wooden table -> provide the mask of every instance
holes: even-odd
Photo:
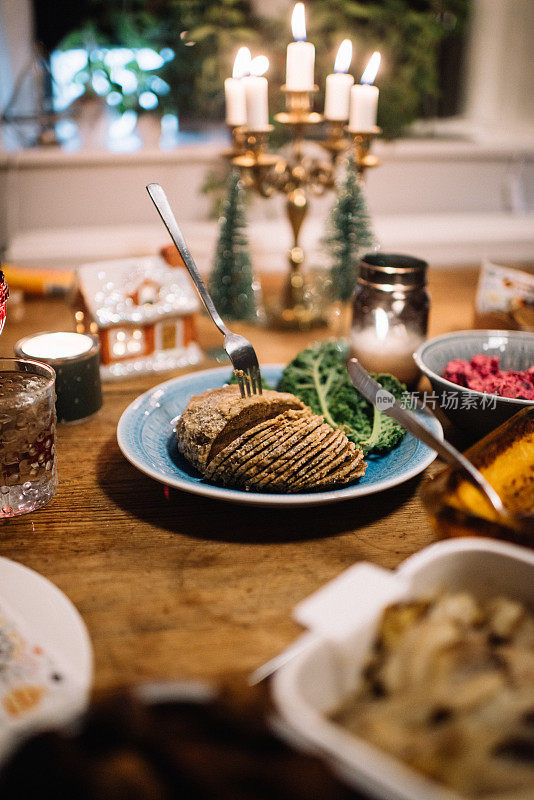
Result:
[[[71,598],[87,624],[94,648],[96,690],[152,678],[203,678],[236,681],[284,648],[300,631],[290,618],[292,606],[355,562],[367,559],[390,569],[434,539],[417,493],[419,478],[377,495],[320,508],[278,511],[227,504],[171,490],[141,474],[122,457],[115,438],[119,416],[136,396],[170,376],[163,375],[105,384],[103,410],[85,424],[58,428],[60,486],[56,498],[42,510],[4,522],[0,527],[0,555],[19,561],[46,576]],[[433,301],[429,335],[471,326],[476,272],[456,269],[431,273],[430,287]],[[22,321],[8,320],[0,341],[0,354],[11,357],[14,341],[37,330],[71,330],[70,311],[61,300],[29,300]],[[286,362],[312,339],[330,335],[328,331],[296,334],[248,329],[246,334],[254,341],[261,362]],[[220,337],[207,318],[200,318],[199,333],[203,348],[220,345]]]

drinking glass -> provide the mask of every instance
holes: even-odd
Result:
[[[26,513],[41,507],[51,500],[57,489],[56,418],[55,405],[55,371],[48,366],[35,361],[23,359],[0,359],[0,518],[7,518]]]

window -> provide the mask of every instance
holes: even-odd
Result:
[[[177,348],[183,346],[183,340],[184,336],[183,329],[183,321],[180,319],[176,320],[169,320],[162,322],[157,326],[156,345],[156,349],[167,350],[172,350]]]
[[[139,356],[145,352],[146,344],[146,339],[145,332],[139,328],[115,328],[108,331],[109,340],[108,338],[110,356],[112,361]]]

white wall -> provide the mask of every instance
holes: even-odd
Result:
[[[496,132],[503,136],[515,130],[530,128],[534,137],[534,0],[473,0],[469,51],[467,62],[465,115],[468,119],[483,131]]]

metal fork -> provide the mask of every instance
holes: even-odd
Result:
[[[504,506],[500,497],[493,487],[472,463],[461,453],[446,441],[439,439],[420,422],[415,415],[404,408],[397,402],[393,395],[372,378],[356,358],[351,358],[347,365],[347,370],[354,386],[363,396],[383,413],[394,419],[398,422],[418,439],[437,452],[440,457],[448,464],[459,469],[471,483],[475,485],[487,500],[500,519],[510,525],[515,526],[513,518]]]
[[[231,332],[225,324],[217,311],[195,263],[171,209],[163,188],[158,183],[150,183],[146,188],[186,267],[193,280],[203,302],[214,323],[224,336],[224,348],[232,363],[242,397],[249,396],[253,394],[262,394],[261,378],[258,359],[251,343],[244,337]]]

